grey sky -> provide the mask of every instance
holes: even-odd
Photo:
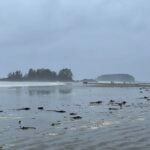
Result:
[[[46,67],[56,71],[64,67],[68,67],[72,69],[76,79],[87,78],[93,78],[101,74],[110,73],[129,73],[135,76],[137,80],[150,81],[150,70],[149,66],[150,62],[150,41],[150,21],[149,17],[150,11],[150,0],[95,0],[0,0],[0,69],[0,76],[5,76],[9,72],[17,69],[21,69],[25,72],[31,67],[35,68]]]

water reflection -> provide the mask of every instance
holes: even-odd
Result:
[[[72,91],[72,87],[70,86],[60,86],[59,89],[59,93],[64,94],[70,94]]]
[[[28,87],[28,92],[30,96],[39,95],[48,95],[56,93],[65,94],[70,94],[72,91],[72,87],[70,86],[59,86],[55,87]]]
[[[28,92],[30,96],[39,95],[48,95],[55,92],[56,91],[55,87],[29,87],[28,90]]]

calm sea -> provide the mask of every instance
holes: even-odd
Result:
[[[14,82],[0,82],[0,110],[4,112],[0,112],[0,150],[150,150],[150,101],[144,98],[144,96],[149,97],[150,93],[149,89],[129,88],[110,88],[90,87],[86,87],[81,84],[62,83],[32,82],[24,82],[20,83]],[[109,100],[114,100],[118,102],[126,101],[128,103],[120,109],[120,107],[116,105],[109,105]],[[34,127],[37,129],[22,130],[20,127],[19,121],[21,121],[21,126],[28,127]],[[77,120],[73,119],[70,113],[74,113],[82,118]],[[94,102],[97,101],[101,101],[104,103],[97,105],[90,105],[90,102]],[[67,112],[65,113],[61,113],[53,111],[45,111],[48,110],[62,110]],[[30,107],[31,109],[26,111],[22,110],[16,110],[24,107]],[[38,107],[44,107],[44,110],[38,110]],[[109,108],[114,108],[118,110],[109,110]]]

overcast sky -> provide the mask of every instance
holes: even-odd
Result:
[[[134,75],[137,80],[146,81],[150,81],[150,11],[150,0],[0,0],[0,77],[5,76],[9,72],[20,69],[25,72],[30,68],[49,68],[57,71],[62,68],[67,67],[71,68],[74,74],[75,79],[88,78],[94,78],[101,74],[114,73],[128,73]]]

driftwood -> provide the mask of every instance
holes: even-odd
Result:
[[[98,101],[94,102],[90,102],[90,105],[97,105],[102,104],[102,101]]]
[[[24,108],[15,109],[19,111],[22,110],[27,110],[25,111],[32,109],[28,107],[24,107]]]
[[[109,108],[109,110],[118,110],[118,108]]]
[[[80,116],[74,116],[76,117],[72,117],[71,119],[76,120],[82,119],[82,117]]]
[[[26,127],[22,126],[24,127],[20,127],[20,129],[25,130],[33,129],[34,130],[37,128],[33,127]]]
[[[50,111],[58,113],[66,113],[66,111],[62,110],[47,110],[45,111]]]

